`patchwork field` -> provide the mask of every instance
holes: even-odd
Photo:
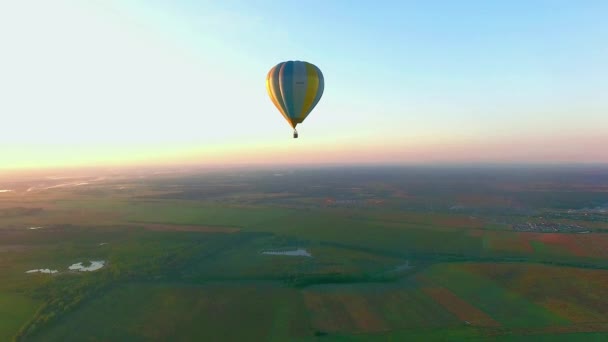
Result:
[[[93,177],[83,186],[57,186],[66,180],[38,179],[33,191],[29,180],[7,184],[18,190],[0,195],[0,340],[48,341],[113,340],[268,340],[272,341],[357,340],[605,340],[608,336],[608,215],[596,208],[608,202],[608,194],[596,191],[590,194],[542,188],[542,196],[536,181],[547,176],[532,173],[525,180],[500,173],[495,183],[480,181],[472,189],[470,179],[456,171],[422,173],[418,170],[355,170],[346,175],[343,170],[303,170],[298,182],[274,176],[276,172],[208,173],[185,175]],[[565,224],[585,227],[585,232],[516,231],[514,224],[545,222],[546,228]],[[576,179],[563,186],[571,189]],[[590,207],[588,216],[578,217]],[[281,254],[293,250],[306,253]],[[99,265],[88,272],[87,265]]]

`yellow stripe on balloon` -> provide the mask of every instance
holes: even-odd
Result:
[[[302,117],[300,118],[300,122],[306,118],[307,114],[311,111],[311,107],[316,96],[319,84],[319,80],[318,77],[317,72],[313,65],[307,63],[306,66],[307,86],[305,100],[302,109]]]

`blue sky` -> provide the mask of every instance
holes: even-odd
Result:
[[[511,156],[480,149],[479,144],[505,149],[514,141],[529,141],[530,160],[560,161],[560,148],[567,152],[562,161],[608,161],[599,149],[608,130],[608,1],[246,1],[140,1],[126,0],[85,2],[62,0],[55,2],[10,2],[0,5],[0,38],[5,38],[4,77],[0,84],[10,100],[0,104],[0,111],[8,114],[9,125],[16,128],[0,137],[0,147],[12,150],[17,164],[35,157],[40,145],[57,145],[57,159],[78,160],[81,152],[69,152],[74,145],[88,146],[106,160],[118,148],[145,155],[149,150],[163,150],[162,159],[202,158],[218,148],[237,154],[255,146],[279,155],[289,149],[309,154],[321,146],[335,147],[328,159],[343,152],[351,158],[367,158],[350,150],[368,146],[367,154],[391,150],[385,158],[415,161],[422,151],[447,156],[446,145],[458,145],[463,159],[480,154],[481,160],[525,161],[527,155]],[[307,145],[289,140],[290,129],[265,95],[264,75],[275,63],[292,59],[306,60],[322,68],[327,85],[320,103],[299,130]],[[25,126],[39,140],[21,134]],[[590,139],[578,144],[571,142],[582,137]],[[595,145],[586,158],[586,145]],[[87,162],[97,160],[88,153]]]

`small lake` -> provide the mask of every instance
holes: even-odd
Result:
[[[409,260],[405,263],[396,267],[391,271],[394,272],[400,272],[408,270],[414,267],[409,264]]]
[[[266,251],[262,252],[262,254],[269,255],[278,255],[291,256],[295,256],[312,257],[312,255],[305,249],[300,248],[295,250],[279,251]]]
[[[27,271],[24,273],[44,273],[51,274],[58,273],[58,270],[44,269],[35,269]]]
[[[104,267],[106,262],[102,260],[100,261],[90,261],[90,265],[86,266],[83,265],[83,262],[75,263],[68,267],[69,270],[74,271],[89,272],[98,270]],[[59,272],[58,270],[44,269],[34,269],[24,272],[29,274],[33,273],[37,273],[54,274]]]
[[[414,268],[414,266],[411,266],[409,262],[409,260],[408,260],[403,264],[399,265],[385,272],[385,273],[390,274],[394,274],[404,272]]]
[[[76,263],[68,267],[69,270],[85,272],[89,271],[95,271],[100,269],[104,267],[105,265],[105,261],[101,260],[103,261],[90,261],[90,265],[85,267],[82,262]]]

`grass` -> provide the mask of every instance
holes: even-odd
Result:
[[[310,335],[306,314],[303,310],[296,291],[272,286],[234,286],[223,284],[208,285],[203,287],[175,284],[162,284],[154,285],[134,283],[120,286],[91,301],[85,306],[73,312],[58,324],[46,331],[40,339],[45,341],[82,340],[94,336],[101,340],[120,340],[126,338],[130,340],[173,340],[177,341],[196,340],[284,340]]]
[[[127,193],[107,191],[88,192],[65,189],[50,195],[3,203],[7,207],[45,207],[41,213],[11,217],[0,232],[0,341],[9,339],[19,332],[32,331],[26,339],[49,341],[78,340],[295,340],[453,340],[489,338],[498,340],[555,339],[600,339],[606,336],[606,285],[608,271],[590,269],[608,267],[604,259],[607,240],[600,236],[525,235],[481,216],[411,209],[410,204],[421,205],[436,198],[450,207],[452,194],[401,199],[386,198],[386,204],[355,208],[323,207],[324,197],[365,198],[394,190],[379,181],[360,191],[334,189],[326,197],[319,189],[300,195],[290,189],[288,201],[275,196],[286,192],[273,180],[264,185],[254,184],[224,197],[222,188],[188,190],[204,180],[192,179],[181,188],[187,192],[183,197],[176,188],[170,196],[161,197],[163,181],[140,181]],[[46,267],[64,270],[69,264],[93,259],[109,261],[104,269],[90,274],[24,275],[26,269]],[[305,248],[313,254],[312,258],[261,255],[261,250]],[[195,226],[236,227],[228,233],[195,230]],[[553,201],[560,206],[575,203],[566,198],[551,200],[542,195],[532,201]],[[181,232],[161,224],[194,226]],[[587,254],[577,250],[571,241],[589,246]],[[390,272],[407,261],[414,268]],[[24,228],[33,224],[50,228],[33,231]],[[505,216],[514,221],[526,221],[525,215]],[[585,203],[600,197],[595,195],[578,197]],[[538,265],[539,262],[553,262],[563,267]],[[153,230],[144,228],[148,224],[160,224]]]
[[[447,265],[436,265],[423,273],[423,277],[430,279],[431,284],[446,287],[459,297],[475,306],[506,327],[534,327],[565,324],[569,322],[541,306],[535,304],[524,297],[503,287],[498,283],[470,272],[460,264],[451,264]]]
[[[0,295],[0,341],[8,341],[12,340],[19,330],[34,314],[40,304],[40,301],[33,299],[28,296],[22,294],[11,292],[2,292]]]
[[[507,264],[497,265],[477,264],[464,266],[468,271],[496,281],[509,290],[514,292],[568,320],[574,323],[603,322],[608,314],[608,271],[571,268],[540,265],[529,265]]]

